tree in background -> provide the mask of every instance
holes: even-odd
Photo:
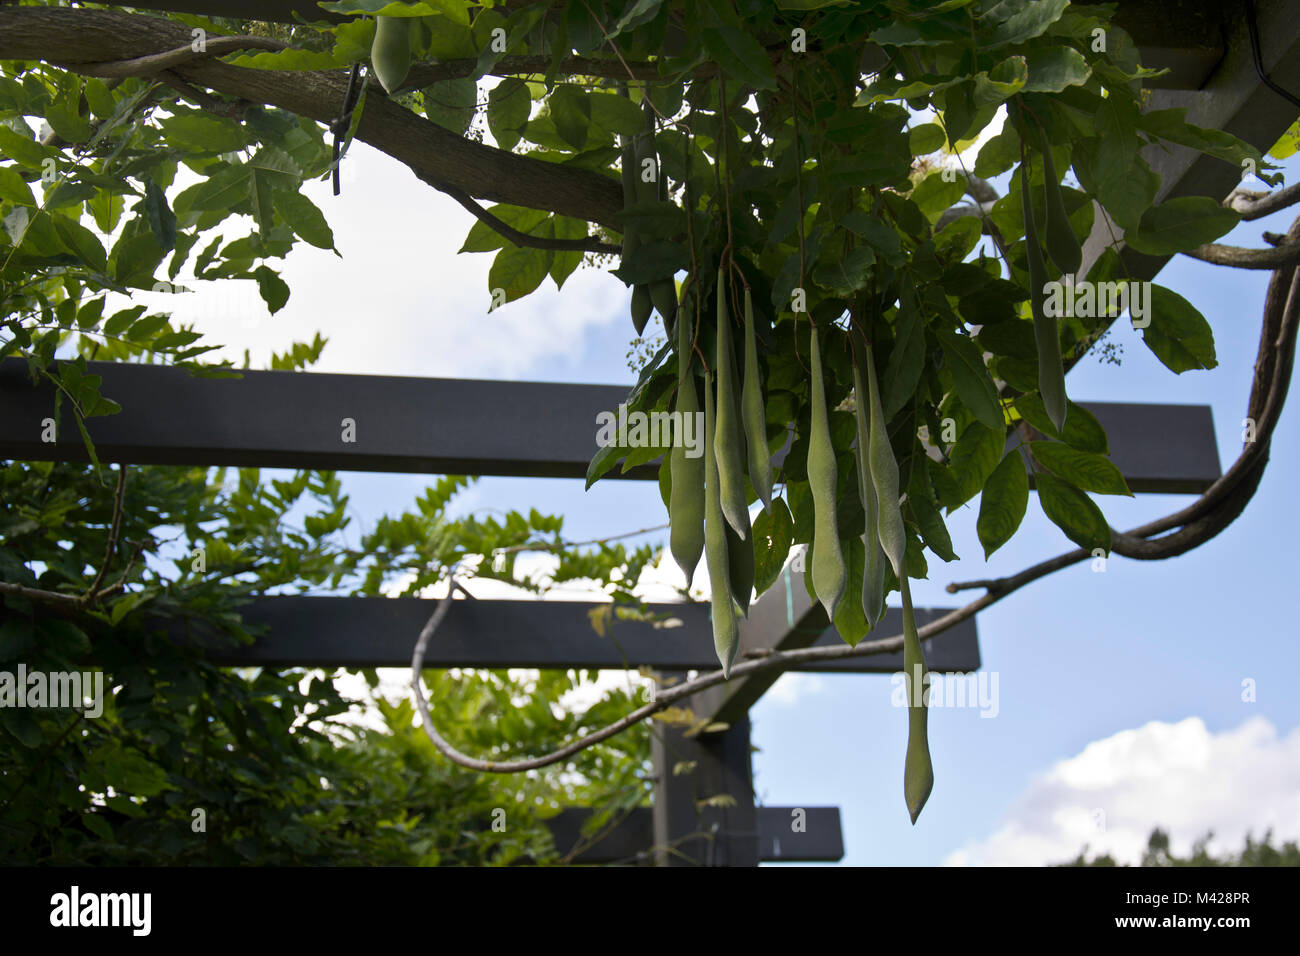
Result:
[[[1193,844],[1190,855],[1180,859],[1171,853],[1168,834],[1157,827],[1152,832],[1140,863],[1141,867],[1208,866],[1300,866],[1300,845],[1291,840],[1278,847],[1272,846],[1272,830],[1267,831],[1261,841],[1257,842],[1247,833],[1245,847],[1237,854],[1229,852],[1220,857],[1213,857],[1207,848],[1213,834],[1207,834]],[[1098,855],[1088,860],[1086,845],[1076,859],[1061,866],[1119,866],[1110,854]]]

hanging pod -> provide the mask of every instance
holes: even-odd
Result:
[[[857,440],[855,449],[860,499],[864,509],[865,523],[863,538],[865,561],[862,596],[863,608],[869,627],[874,628],[883,615],[885,598],[885,577],[886,559],[879,540],[879,508],[875,487],[871,477],[869,456],[870,442],[870,398],[861,367],[867,361],[861,333],[854,331],[853,336]]]
[[[917,629],[907,575],[899,577],[904,619],[904,660],[905,686],[908,690],[909,726],[905,764],[904,787],[905,802],[914,825],[932,790],[934,781],[932,761],[928,745],[927,709],[924,697],[926,667]]]
[[[743,538],[736,534],[728,524],[726,530],[727,537],[728,577],[730,592],[742,615],[747,617],[753,591],[755,576],[755,562],[752,532]]]
[[[828,413],[817,329],[814,324],[811,328],[811,420],[807,459],[808,480],[814,507],[814,529],[809,566],[815,593],[832,621],[845,590],[847,574],[837,526],[836,505],[837,464],[829,429]]]
[[[1063,275],[1076,275],[1082,264],[1082,248],[1070,224],[1061,188],[1057,178],[1049,144],[1045,142],[1043,152],[1045,191],[1045,233],[1047,253]]]
[[[899,501],[899,476],[897,464],[889,439],[880,399],[871,343],[864,343],[863,348],[866,368],[869,412],[868,459],[871,481],[874,486],[877,504],[877,527],[879,544],[899,580],[905,577],[906,534]]]
[[[701,454],[691,457],[683,434],[679,432],[670,451],[670,472],[671,484],[669,500],[670,532],[670,551],[684,575],[688,589],[704,549],[705,491],[705,462],[710,450],[706,445]],[[695,434],[697,443],[705,437],[698,433],[700,407],[696,385],[696,377],[692,371],[692,341],[689,314],[685,308],[679,312],[677,332],[677,351],[679,366],[679,381],[675,405],[681,428]]]
[[[744,365],[741,404],[748,460],[750,481],[769,514],[771,510],[772,482],[772,469],[766,434],[765,405],[758,365],[751,292],[747,287],[744,292]]]
[[[1038,238],[1029,185],[1030,164],[1026,161],[1021,164],[1020,172],[1030,290],[1030,299],[1038,360],[1038,377],[1039,391],[1048,415],[1059,433],[1063,432],[1067,408],[1063,366],[1056,318],[1046,315],[1043,304],[1044,289],[1046,281],[1046,267]]]
[[[744,540],[750,533],[745,477],[745,460],[744,437],[741,426],[740,408],[729,316],[726,307],[723,272],[720,268],[718,276],[717,297],[717,329],[715,366],[717,375],[717,466],[719,474],[719,491],[723,513],[734,532]]]
[[[714,450],[716,431],[711,375],[706,376],[705,393],[705,554],[711,589],[711,612],[715,651],[724,673],[727,677],[738,653],[739,643],[738,627],[729,576],[729,562],[727,544],[727,524],[722,512],[718,490],[718,472]]]
[[[377,18],[371,53],[371,59],[375,73],[385,91],[390,94],[402,86],[408,74],[411,62],[410,41],[410,29],[412,18],[381,16]]]

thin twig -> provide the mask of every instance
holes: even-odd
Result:
[[[287,44],[272,37],[240,36],[221,36],[206,38],[203,50],[195,50],[192,45],[177,48],[164,52],[144,55],[128,59],[93,63],[76,63],[64,64],[70,69],[84,76],[106,77],[139,77],[152,75],[192,61],[246,49],[277,51],[287,48]]]
[[[97,598],[99,589],[107,572],[116,547],[122,514],[127,471],[127,464],[121,463],[119,468],[110,529],[103,560],[94,580],[81,599],[82,604],[89,604]]]

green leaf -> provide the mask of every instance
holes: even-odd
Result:
[[[169,145],[186,152],[211,153],[233,152],[248,145],[248,134],[240,124],[230,119],[202,112],[189,112],[164,118],[158,122]]]
[[[151,230],[161,249],[165,252],[169,252],[175,247],[177,234],[177,220],[167,201],[165,193],[152,179],[146,179],[145,186],[144,212]]]
[[[0,123],[0,156],[11,159],[30,169],[40,171],[44,169],[44,160],[55,155],[54,151]]]
[[[121,239],[114,247],[112,255],[113,265],[113,276],[119,283],[139,288],[152,288],[155,269],[165,256],[165,252],[159,247],[152,233],[142,233],[137,235]]]
[[[986,21],[998,24],[988,45],[995,46],[1021,43],[1041,36],[1049,26],[1057,21],[1069,4],[1067,0],[1006,0],[993,6],[986,14]]]
[[[551,264],[551,252],[547,250],[509,245],[501,249],[494,259],[488,275],[489,288],[495,297],[496,289],[504,290],[506,302],[513,301],[527,295],[536,289],[546,277]]]
[[[287,302],[290,295],[290,288],[276,272],[263,264],[256,269],[253,274],[258,284],[259,293],[268,306],[269,311],[273,314],[277,313]]]
[[[940,501],[950,514],[980,491],[986,480],[1002,458],[1006,444],[1005,429],[993,430],[978,421],[972,421],[963,431],[954,446],[947,466],[930,463],[934,485]]]
[[[80,96],[78,89],[75,93],[68,89],[46,108],[45,118],[51,128],[61,139],[74,144],[85,142],[91,138],[93,130],[88,120],[80,115],[78,108]]]
[[[1099,507],[1081,490],[1069,483],[1044,473],[1037,473],[1034,480],[1041,506],[1047,517],[1063,531],[1069,539],[1089,552],[1099,549],[1108,554],[1112,545],[1109,526]]]
[[[582,262],[584,258],[584,253],[576,250],[554,252],[549,273],[558,290]],[[563,239],[581,239],[588,235],[587,222],[568,217],[557,215],[549,218],[547,225],[552,238]]]
[[[945,145],[947,138],[941,126],[935,123],[927,123],[913,127],[908,131],[909,147],[913,155],[919,156],[929,154],[941,149]]]
[[[1075,449],[1061,442],[1047,441],[1028,442],[1033,459],[1056,475],[1083,490],[1104,494],[1132,495],[1119,469],[1105,456]]]
[[[427,118],[459,136],[463,135],[470,126],[477,108],[477,83],[468,77],[462,77],[435,82],[422,90],[423,105]]]
[[[1082,54],[1072,47],[1066,46],[1037,47],[1026,52],[1025,56],[1028,68],[1028,79],[1023,92],[1060,92],[1068,87],[1085,84],[1091,74],[1091,70]]]
[[[1125,234],[1125,242],[1138,251],[1150,255],[1173,255],[1213,241],[1231,230],[1240,221],[1237,213],[1224,207],[1217,201],[1207,196],[1186,196],[1169,200],[1148,209],[1142,216],[1137,232]]]
[[[303,175],[303,169],[297,161],[282,149],[272,146],[267,146],[262,148],[248,160],[247,165],[250,169],[261,173],[267,181],[273,185],[289,189],[298,189]]]
[[[1023,89],[1028,79],[1028,69],[1025,57],[1017,55],[1006,59],[996,65],[991,71],[978,73],[974,78],[973,97],[977,108],[998,106]]]
[[[789,556],[793,533],[793,519],[783,498],[773,498],[771,513],[766,510],[760,512],[752,525],[755,553],[755,592],[761,596],[779,577]]]
[[[870,625],[866,618],[861,597],[865,570],[865,550],[862,538],[857,536],[840,542],[846,569],[845,598],[836,606],[833,624],[841,639],[851,646],[856,646],[870,631]]]
[[[1015,407],[1023,419],[1045,436],[1062,440],[1071,447],[1090,453],[1105,455],[1109,453],[1108,439],[1102,426],[1091,412],[1071,401],[1067,402],[1066,428],[1063,435],[1058,433],[1050,419],[1040,396],[1035,392],[1016,398]]]
[[[247,198],[251,173],[247,165],[239,164],[224,169],[212,175],[204,182],[185,190],[175,198],[173,206],[179,216],[187,211],[229,210]]]
[[[501,82],[489,92],[486,116],[490,132],[501,149],[511,150],[518,141],[522,130],[527,123],[531,110],[531,99],[526,83],[517,77],[510,77]]]
[[[907,491],[908,501],[926,546],[944,561],[959,560],[953,550],[951,539],[939,509],[924,457],[913,462]]]
[[[677,271],[687,268],[689,261],[687,250],[680,244],[661,240],[657,240],[639,246],[631,255],[625,258],[618,269],[613,270],[613,274],[629,285],[648,283],[658,279],[673,277]]]
[[[835,296],[841,298],[848,297],[865,286],[871,275],[871,268],[875,260],[874,251],[867,245],[854,246],[845,256],[835,256],[827,261],[821,261],[813,271],[812,278],[817,284],[831,292]]]
[[[36,206],[36,201],[30,188],[26,182],[12,167],[0,166],[0,199],[26,206]]]
[[[487,211],[510,227],[521,233],[542,237],[545,233],[544,225],[548,219],[547,211],[503,204],[488,207]],[[459,252],[486,252],[502,248],[508,241],[498,232],[482,221],[476,221],[470,230]]]
[[[724,23],[719,19],[715,8],[709,5],[706,10],[713,15],[714,29],[706,28],[700,34],[705,48],[729,76],[734,76],[744,84],[757,90],[775,90],[776,82],[768,54],[752,33],[731,23]]]
[[[1153,284],[1151,290],[1148,319],[1150,324],[1142,330],[1144,342],[1164,365],[1176,373],[1194,369],[1212,369],[1218,365],[1212,330],[1202,314],[1182,296],[1162,286]]]
[[[981,423],[994,430],[1005,429],[1005,420],[999,395],[978,348],[969,337],[944,331],[938,335],[946,360],[946,365],[951,371],[955,389],[963,404]]]
[[[58,237],[68,248],[72,249],[81,260],[94,271],[103,272],[107,267],[107,255],[99,239],[91,231],[69,217],[59,214],[50,214],[50,220]]]
[[[904,290],[897,320],[896,338],[889,359],[883,380],[886,384],[886,390],[883,400],[883,411],[886,421],[890,420],[906,405],[913,395],[922,373],[925,359],[925,336],[924,323],[915,306],[914,296],[910,290]]]
[[[590,121],[609,133],[624,136],[633,136],[644,130],[644,117],[641,109],[628,98],[610,93],[591,92],[587,94],[586,98],[590,106]]]
[[[323,214],[308,197],[299,192],[278,189],[274,191],[273,202],[275,210],[298,236],[313,246],[327,250],[334,248],[333,234]]]
[[[986,481],[982,490],[980,508],[977,524],[977,533],[987,559],[1013,536],[1020,525],[1026,511],[1029,488],[1028,474],[1018,451],[1014,449],[1007,453]]]
[[[591,117],[591,106],[582,90],[572,84],[563,84],[556,87],[549,100],[550,116],[558,133],[564,141],[576,151],[582,151],[587,143],[588,133]]]

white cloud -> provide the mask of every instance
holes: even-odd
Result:
[[[1248,832],[1258,838],[1271,827],[1276,841],[1300,838],[1300,726],[1283,738],[1267,718],[1253,717],[1234,729],[1212,734],[1198,716],[1175,723],[1153,722],[1088,744],[1081,753],[1059,762],[1031,783],[1004,824],[988,838],[967,844],[944,860],[947,865],[1041,865],[1073,859],[1086,844],[1090,855],[1109,852],[1118,862],[1137,863],[1152,829],[1158,826],[1170,834],[1173,853],[1186,854],[1193,841],[1213,830],[1211,852],[1239,851]]]
[[[627,288],[604,269],[582,266],[570,276],[561,294],[548,277],[534,294],[490,312],[488,273],[495,253],[456,253],[475,219],[458,204],[414,177],[407,167],[363,143],[354,143],[345,159],[341,196],[334,197],[329,183],[310,181],[302,189],[324,212],[342,257],[300,241],[286,259],[269,262],[292,288],[289,302],[279,314],[271,317],[251,280],[194,281],[188,265],[176,280],[194,291],[181,297],[137,292],[131,300],[173,313],[176,322],[193,323],[206,343],[226,346],[204,360],[230,359],[239,365],[247,348],[254,368],[266,367],[272,351],[285,351],[295,341],[310,342],[317,330],[330,341],[314,371],[501,379],[522,378],[558,360],[569,359],[575,371],[593,328],[627,321]],[[228,243],[250,232],[251,217],[229,218],[219,229]],[[113,309],[127,304],[114,299]]]
[[[778,706],[792,706],[801,699],[819,694],[825,687],[825,682],[821,676],[815,673],[787,672],[776,681],[764,696],[764,700]]]

